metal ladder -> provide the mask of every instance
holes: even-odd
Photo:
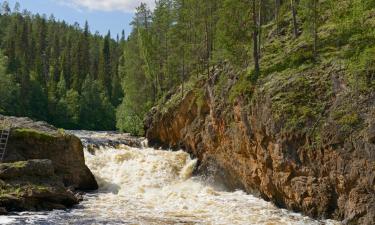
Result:
[[[11,127],[11,125],[5,121],[3,121],[2,126],[0,126],[1,131],[0,138],[0,158],[1,162],[3,162],[6,152],[6,150],[10,133]]]

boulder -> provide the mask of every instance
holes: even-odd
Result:
[[[80,190],[96,190],[98,186],[92,173],[85,164],[83,146],[79,138],[62,130],[60,130],[44,122],[35,122],[28,118],[6,117],[0,116],[0,124],[2,120],[6,120],[12,124],[12,128],[8,143],[7,152],[5,156],[4,162],[11,162],[24,161],[32,159],[48,159],[52,161],[56,174],[62,178],[65,185],[73,187]]]
[[[74,193],[79,190],[88,191],[97,189],[98,185],[93,175],[85,163],[83,148],[82,144],[79,138],[71,134],[68,134],[44,122],[36,122],[28,118],[6,117],[0,115],[0,125],[4,119],[12,125],[5,156],[3,163],[0,163],[0,207],[4,208],[8,211],[39,210],[64,209],[78,203],[82,198]]]
[[[1,193],[0,198],[0,208],[5,208],[4,214],[8,211],[40,210],[64,209],[78,203],[79,199],[74,194],[74,193],[65,187],[60,177],[55,174],[53,165],[51,160],[30,160],[11,163],[6,163],[0,164],[0,189]]]

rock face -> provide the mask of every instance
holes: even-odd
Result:
[[[60,178],[55,173],[53,164],[51,160],[31,160],[27,161],[21,161],[14,163],[4,163],[0,165],[0,185],[1,189],[0,202],[0,206],[6,211],[41,210],[64,209],[67,207],[71,207],[79,202],[77,196],[70,190],[66,189]]]
[[[375,144],[374,140],[375,114],[375,92],[353,98],[340,89],[335,90],[336,76],[341,72],[330,66],[331,72],[306,72],[301,83],[299,74],[291,75],[282,83],[272,78],[261,80],[259,85],[249,89],[248,95],[242,92],[234,97],[229,96],[238,89],[240,75],[230,71],[230,67],[213,69],[211,78],[196,82],[194,88],[187,90],[182,98],[180,90],[161,105],[151,111],[145,122],[146,135],[151,145],[161,145],[165,147],[183,148],[199,159],[198,173],[208,173],[225,182],[229,188],[240,188],[269,200],[280,206],[317,218],[330,218],[343,221],[348,224],[375,224]],[[314,92],[319,92],[302,103],[300,99]],[[322,83],[326,84],[328,90],[322,90]],[[322,103],[319,111],[313,106]]]
[[[0,181],[1,185],[0,206],[9,210],[24,210],[59,209],[71,206],[78,203],[79,196],[75,196],[72,191],[77,190],[96,190],[98,186],[94,176],[85,164],[82,143],[78,138],[55,128],[43,122],[35,122],[27,118],[4,117],[0,115],[0,125],[2,120],[6,120],[12,124],[12,128],[8,142],[7,152],[5,156],[4,163],[0,164]]]

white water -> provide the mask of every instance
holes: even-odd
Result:
[[[97,151],[95,155],[86,152],[86,162],[98,181],[100,188],[99,192],[85,196],[85,200],[77,208],[67,211],[59,211],[40,213],[25,213],[15,216],[8,216],[0,217],[0,223],[17,224],[134,224],[156,225],[173,224],[235,225],[239,224],[243,225],[252,224],[278,225],[289,224],[334,224],[334,221],[316,221],[295,213],[277,208],[272,204],[241,191],[231,192],[219,191],[198,177],[192,177],[192,173],[196,164],[195,160],[190,159],[189,155],[181,151],[177,152],[161,151],[148,148],[140,149],[124,146],[120,149],[106,148]]]

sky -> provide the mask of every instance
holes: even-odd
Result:
[[[59,20],[64,20],[71,24],[78,22],[82,27],[87,19],[92,33],[97,31],[104,35],[110,30],[113,38],[115,38],[117,34],[121,34],[122,30],[125,30],[126,35],[130,34],[131,28],[130,23],[133,17],[135,8],[142,2],[147,3],[150,7],[152,9],[154,5],[154,0],[8,0],[12,10],[16,2],[20,2],[22,10],[25,9],[34,13],[45,14],[48,16],[52,14]],[[4,0],[0,0],[1,4]]]

